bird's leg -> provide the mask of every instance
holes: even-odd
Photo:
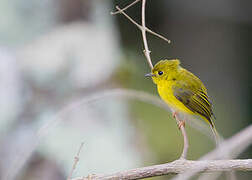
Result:
[[[180,157],[180,159],[186,159],[187,155],[187,153],[189,146],[188,140],[185,128],[185,122],[184,120],[178,125],[180,125],[179,127],[182,133],[184,140],[184,144],[183,151]]]
[[[172,113],[172,117],[176,119],[179,130],[180,130],[182,125],[183,126],[185,127],[185,120],[183,120],[181,121],[178,116],[178,113],[179,112],[175,111]]]
[[[180,157],[180,159],[186,159],[187,153],[189,146],[188,140],[185,128],[185,120],[180,120],[177,114],[177,112],[173,112],[173,116],[176,120],[178,125],[179,130],[181,130],[184,140],[183,152],[182,153]]]

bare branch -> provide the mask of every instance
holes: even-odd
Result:
[[[246,128],[232,137],[227,140],[223,141],[218,148],[209,153],[202,157],[200,161],[178,160],[170,163],[140,168],[135,169],[127,171],[106,175],[93,176],[94,179],[114,179],[112,178],[119,179],[138,179],[147,177],[158,176],[169,174],[180,173],[185,173],[180,176],[176,178],[185,180],[189,178],[197,173],[202,172],[217,172],[237,170],[243,171],[252,171],[252,159],[244,160],[204,160],[210,158],[210,159],[223,157],[236,149],[240,148],[243,150],[252,144],[252,124]],[[84,180],[84,178],[75,178],[74,180]],[[238,152],[240,153],[243,151],[239,150]],[[123,176],[128,175],[130,176]],[[243,168],[240,167],[243,166]]]
[[[67,180],[71,180],[72,176],[73,173],[76,168],[77,164],[79,160],[79,156],[82,148],[84,144],[83,142],[82,142],[76,155],[74,159],[74,161],[73,166],[69,175],[67,179]]]
[[[252,159],[242,160],[212,160],[198,161],[184,160],[180,159],[169,163],[140,168],[129,170],[107,175],[94,175],[90,177],[86,178],[80,177],[82,178],[75,178],[71,180],[86,180],[89,178],[97,180],[103,180],[126,179],[128,180],[133,179],[139,179],[157,176],[161,176],[164,175],[181,173],[192,170],[196,170],[204,166],[204,168],[199,172],[213,172],[228,171],[232,170],[241,171],[252,171]]]
[[[132,6],[140,1],[141,0],[135,0],[135,1],[128,5],[122,9],[115,12],[111,12],[111,15],[114,15],[122,13],[122,11],[124,11],[131,7]]]
[[[145,17],[145,10],[146,0],[142,0],[142,29],[141,27],[143,41],[144,47],[145,48],[144,53],[146,57],[148,63],[151,69],[153,69],[153,67],[150,55],[150,50],[149,50],[146,36],[146,32]]]
[[[65,114],[69,113],[70,112],[75,109],[80,108],[82,105],[97,101],[98,100],[110,97],[117,97],[130,99],[135,100],[139,100],[156,106],[164,109],[171,112],[170,108],[159,98],[148,93],[141,91],[127,89],[123,89],[117,88],[119,89],[110,89],[103,91],[102,91],[95,93],[90,94],[90,95],[77,100],[61,109],[51,120],[43,125],[37,132],[37,137],[39,140],[46,136],[49,132],[52,129],[61,121]]]
[[[159,34],[152,31],[146,27],[145,22],[145,10],[146,0],[142,0],[142,26],[137,23],[124,12],[124,11],[135,4],[141,0],[137,0],[135,1],[124,8],[122,9],[121,9],[117,6],[116,5],[116,9],[119,10],[113,13],[112,11],[111,13],[112,15],[121,13],[127,18],[141,30],[142,34],[143,41],[144,47],[144,51],[143,51],[145,55],[147,61],[151,69],[153,69],[153,65],[151,60],[150,53],[151,52],[148,47],[148,44],[146,36],[146,32],[148,32],[170,43],[171,41],[160,35]]]
[[[107,98],[111,98],[115,97],[124,98],[131,100],[138,100],[147,103],[151,104],[167,111],[168,112],[172,112],[169,106],[163,101],[158,97],[146,92],[129,89],[123,89],[117,88],[119,89],[110,89],[91,94],[75,101],[61,109],[52,119],[38,130],[37,135],[38,139],[41,139],[46,136],[49,132],[51,130],[61,121],[63,120],[64,115],[70,112],[75,109],[80,108],[82,105],[102,99]],[[208,134],[206,133],[209,128],[203,121],[193,119],[189,121],[187,123],[198,131],[202,133],[203,132],[210,137],[210,130]]]
[[[117,6],[116,7],[117,11],[118,10],[117,12],[124,15],[125,17],[135,25],[136,25],[139,30],[142,30],[143,27],[135,21],[128,15],[123,11],[124,10],[119,8],[121,7]],[[167,43],[171,43],[171,41],[163,36],[151,30],[147,27],[146,26],[146,31],[151,34],[158,37],[159,38],[167,42]]]
[[[252,125],[249,126],[230,138],[224,141],[215,149],[198,160],[217,159],[223,159],[231,157],[234,157],[243,152],[246,148],[252,144]],[[197,169],[199,170],[190,171],[179,175],[173,178],[173,180],[184,180],[188,179],[196,174],[201,171],[201,169]],[[203,168],[205,167],[200,167]]]

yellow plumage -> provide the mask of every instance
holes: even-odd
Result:
[[[218,135],[213,122],[212,118],[214,115],[212,109],[212,105],[209,97],[207,94],[207,90],[206,88],[199,78],[194,75],[190,72],[180,66],[180,61],[176,59],[177,60],[162,60],[157,63],[152,70],[152,73],[146,75],[148,76],[152,76],[153,81],[157,86],[158,92],[161,98],[176,112],[181,112],[193,115],[197,115],[204,119],[210,124],[215,135],[216,141],[218,141]]]

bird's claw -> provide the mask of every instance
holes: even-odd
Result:
[[[180,121],[178,124],[178,125],[179,131],[183,125],[184,128],[185,126],[185,121],[183,120],[184,121]]]
[[[175,110],[172,114],[173,118],[176,118],[177,114],[177,112]]]

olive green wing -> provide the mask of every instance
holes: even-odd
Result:
[[[183,79],[183,81],[177,81],[172,87],[174,96],[181,102],[189,109],[194,113],[198,114],[204,117],[210,123],[212,127],[214,126],[211,117],[214,116],[212,109],[212,105],[206,91],[206,89],[203,84],[199,79],[190,79],[190,81],[186,81],[186,79]]]

